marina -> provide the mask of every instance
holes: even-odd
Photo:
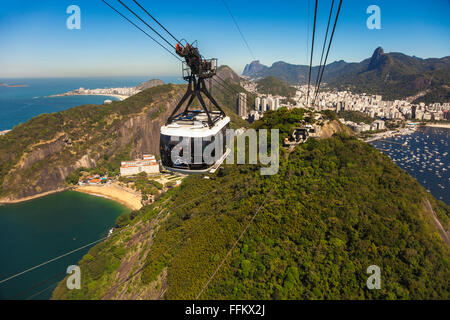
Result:
[[[433,127],[418,128],[418,130],[408,135],[397,136],[393,136],[387,139],[372,141],[371,144],[387,155],[400,167],[412,175],[429,192],[433,194],[435,198],[443,201],[449,205],[450,201],[449,191],[450,185],[450,160],[448,156],[450,132],[450,129]]]

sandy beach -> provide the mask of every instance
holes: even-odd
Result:
[[[3,130],[5,131],[0,131],[0,136],[4,135],[11,131],[12,130]]]
[[[115,183],[98,186],[78,186],[73,190],[84,193],[107,198],[118,202],[124,205],[133,210],[138,210],[142,207],[141,200],[141,196],[136,193],[130,191],[123,188]]]
[[[136,192],[131,191],[124,188],[115,183],[103,185],[93,186],[78,186],[73,188],[74,191],[80,192],[96,196],[107,198],[114,201],[118,202],[124,205],[132,210],[138,210],[142,207],[141,200],[141,196]],[[28,197],[15,200],[7,199],[0,199],[0,205],[4,205],[15,204],[24,202],[43,197],[53,194],[73,189],[71,188],[64,188],[42,193]]]
[[[450,129],[450,123],[428,123],[427,122],[426,127],[432,127],[445,128]]]
[[[101,96],[110,97],[114,97],[120,100],[121,101],[122,101],[126,99],[130,97],[128,96],[121,95],[115,94],[76,94],[78,95],[82,95],[89,96],[87,95],[96,96]]]
[[[42,193],[32,196],[19,199],[15,200],[7,199],[0,199],[0,205],[4,205],[15,204],[25,202],[43,197],[53,194],[63,192],[71,189],[69,188],[61,188],[63,189],[59,189],[47,192]]]
[[[92,94],[83,94],[79,93],[75,94],[73,93],[67,94],[69,93],[65,93],[63,94],[58,94],[47,96],[47,98],[61,97],[68,96],[97,96],[114,97],[120,100],[121,101],[122,101],[130,97],[128,96],[121,95],[115,94]]]

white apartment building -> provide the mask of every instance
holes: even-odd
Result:
[[[262,103],[261,102],[261,107],[260,111],[263,111],[261,112],[267,111],[267,98],[265,97],[263,97],[261,101]]]
[[[155,156],[151,155],[143,155],[142,159],[139,159],[131,161],[127,161],[121,162],[120,173],[121,176],[127,176],[136,175],[142,172],[146,172],[148,174],[156,174],[160,173],[158,161],[157,163]]]
[[[256,97],[255,102],[255,110],[258,111],[260,110],[261,106],[261,99],[260,97]]]

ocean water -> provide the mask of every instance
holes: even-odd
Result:
[[[179,77],[145,76],[147,77],[127,77],[93,78],[66,78],[32,79],[10,79],[0,78],[0,83],[27,85],[27,87],[0,87],[0,131],[12,129],[15,126],[43,113],[51,113],[60,111],[84,104],[102,104],[106,99],[117,100],[116,98],[104,96],[75,96],[48,98],[49,95],[59,94],[74,90],[82,87],[88,89],[106,88],[127,87],[132,87],[152,79],[157,78],[167,83],[184,83]]]
[[[106,236],[118,216],[130,210],[108,199],[96,197],[75,192],[65,192],[22,203],[0,207],[0,281],[24,270]],[[157,78],[167,83],[183,83],[182,79],[175,77],[149,77],[142,77],[30,79],[0,79],[0,83],[27,85],[27,87],[0,87],[0,131],[11,129],[15,126],[43,113],[53,113],[84,104],[102,104],[109,97],[103,96],[76,96],[49,98],[47,96],[74,90],[82,87],[90,89],[103,88],[132,87],[149,80]],[[0,284],[0,299],[49,299],[57,282],[64,278],[68,265],[75,265],[90,248],[86,248],[42,267]]]
[[[83,246],[106,236],[118,216],[130,210],[119,204],[107,199],[84,194],[72,191],[67,191],[22,203],[0,207],[0,281],[34,266]],[[0,299],[49,299],[58,281],[63,279],[68,266],[76,265],[91,247],[89,247],[24,274],[6,282],[0,284]]]
[[[444,201],[448,205],[450,205],[450,150],[449,146],[450,136],[450,129],[442,128],[426,127],[419,129],[411,135],[399,136],[391,138],[385,141],[377,141],[370,143],[390,157],[398,166],[406,171],[418,181],[423,186],[437,199]]]

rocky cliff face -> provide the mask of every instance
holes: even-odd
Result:
[[[182,85],[160,85],[162,81],[152,80],[142,85],[151,87],[132,97],[121,102],[115,102],[109,106],[82,106],[51,115],[43,115],[31,120],[12,132],[5,141],[0,141],[0,175],[0,190],[0,202],[5,202],[22,199],[42,193],[58,190],[64,187],[66,178],[80,168],[95,168],[102,159],[110,158],[129,149],[132,159],[146,153],[159,154],[159,142],[160,128],[164,123],[184,94],[186,87]],[[239,83],[240,78],[230,67],[224,66],[217,71],[222,80],[231,79]],[[37,133],[45,134],[45,138],[41,138]],[[12,145],[20,145],[20,148],[13,148]]]
[[[368,71],[376,70],[378,74],[383,74],[383,72],[388,72],[390,67],[394,64],[394,59],[390,56],[385,54],[383,49],[379,46],[374,52],[369,62],[369,64],[367,70]]]
[[[369,65],[367,70],[372,70],[378,68],[379,65],[384,55],[384,50],[380,47],[378,47],[374,52],[370,60]]]
[[[319,139],[326,139],[330,138],[335,134],[340,132],[344,132],[352,137],[354,134],[351,129],[344,125],[340,122],[336,120],[334,120],[327,123],[321,128],[320,135]]]
[[[183,94],[184,86],[178,86],[170,98],[156,102],[153,106],[144,108],[142,112],[132,115],[121,122],[119,126],[114,126],[103,134],[103,138],[94,143],[82,154],[78,153],[68,133],[64,131],[57,133],[54,139],[29,147],[29,151],[25,152],[19,161],[5,178],[2,186],[4,190],[9,191],[7,196],[1,199],[0,202],[6,202],[32,196],[38,194],[60,189],[64,187],[67,176],[81,167],[94,168],[105,155],[111,156],[123,149],[130,144],[132,145],[132,158],[146,153],[159,154],[159,131]]]
[[[25,153],[17,167],[18,170],[24,170],[29,168],[35,163],[44,159],[52,154],[61,152],[64,148],[71,145],[71,139],[64,133],[58,133],[55,139],[41,143],[32,147],[32,151],[28,153]]]
[[[261,64],[259,60],[255,61],[254,61],[249,64],[246,65],[244,69],[243,74],[245,76],[252,76],[257,74],[267,68],[267,67]]]

